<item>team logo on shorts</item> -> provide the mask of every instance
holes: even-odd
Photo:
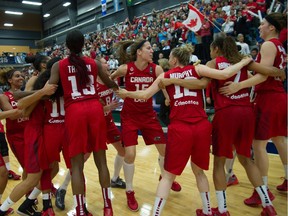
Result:
[[[155,137],[154,136],[154,141],[160,141],[161,139],[161,137],[159,136]]]

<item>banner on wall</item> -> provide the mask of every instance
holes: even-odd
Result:
[[[119,4],[119,0],[113,0],[114,6],[114,10],[115,12],[119,11],[120,7]]]
[[[107,9],[106,0],[101,0],[102,10],[102,16],[103,16],[107,14]]]

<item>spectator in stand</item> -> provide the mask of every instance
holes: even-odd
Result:
[[[162,49],[163,50],[170,50],[170,45],[169,47],[168,41],[164,40],[161,41]]]
[[[234,32],[234,22],[232,21],[231,20],[229,15],[226,19],[226,21],[222,24],[222,28],[224,32],[224,34],[225,32],[227,36],[233,36]]]
[[[241,46],[241,48],[240,53],[244,55],[249,55],[250,53],[249,47],[247,43],[244,42],[244,38],[243,34],[239,34],[238,33],[237,38],[238,42],[237,40],[236,44]]]
[[[257,12],[259,9],[263,18],[266,14],[266,1],[264,0],[256,0],[257,8]]]
[[[152,48],[154,52],[159,51],[160,51],[160,49],[157,44],[158,43],[154,43],[152,46]]]
[[[242,12],[243,11],[239,10],[237,12],[237,18],[236,20],[234,30],[235,28],[235,35],[241,34],[245,36],[245,35],[249,33],[249,31],[246,21],[246,16],[244,16],[243,17]]]
[[[224,2],[224,6],[222,7],[222,11],[226,11],[225,12],[228,17],[230,15],[230,11],[231,7],[228,3],[228,0],[227,0]]]
[[[119,64],[118,60],[116,59],[115,59],[114,55],[110,55],[110,57],[107,63],[109,67],[109,69],[114,71],[115,70],[118,68]]]
[[[254,48],[252,49],[250,54],[253,60],[255,61],[259,51],[258,48]]]
[[[221,33],[222,24],[224,23],[224,20],[221,16],[220,18],[220,13],[216,12],[215,14],[215,18],[212,18],[213,24],[214,24],[213,27],[213,38],[214,40],[221,35],[222,31]]]
[[[211,26],[210,22],[209,22],[207,17],[205,17],[205,18],[202,25],[199,33],[202,39],[202,43],[203,49],[201,49],[201,56],[204,61],[205,62],[209,60],[210,58],[210,45],[212,41],[211,30]]]

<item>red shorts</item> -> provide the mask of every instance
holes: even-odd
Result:
[[[164,166],[165,170],[173,174],[177,175],[181,175],[190,157],[191,157],[191,161],[202,169],[208,170],[209,165],[211,138],[212,124],[206,119],[204,119],[192,124],[187,122],[175,121],[171,122],[168,128],[168,137],[167,141],[165,157]]]
[[[25,128],[24,132],[25,152],[25,164],[24,168],[27,173],[36,173],[40,172],[40,166],[42,158],[41,157],[39,153],[39,149],[40,145],[43,145],[42,134],[42,129],[43,131],[42,125],[38,125],[30,124],[28,122]]]
[[[82,101],[70,104],[65,111],[65,127],[67,131],[67,134],[69,146],[69,157],[71,158],[81,153],[96,152],[100,150],[107,150],[106,139],[106,124],[104,116],[103,108],[101,104],[98,100],[91,99],[91,100]]]
[[[212,136],[213,154],[219,157],[233,158],[233,145],[235,146],[237,154],[242,155],[246,157],[250,157],[251,152],[250,152],[253,140],[254,134],[255,123],[253,109],[252,107],[236,106],[232,106],[216,111],[212,124],[213,125]]]
[[[255,138],[257,140],[267,140],[273,137],[280,136],[287,136],[287,93],[263,93],[261,94],[257,94],[255,102],[255,115],[256,119]]]
[[[41,168],[44,169],[48,169],[51,163],[55,161],[60,161],[60,153],[62,149],[62,147],[67,140],[65,136],[65,128],[64,124],[46,124],[44,125],[43,134],[43,144],[39,150],[41,157]]]
[[[23,151],[25,147],[24,140],[24,132],[19,133],[15,133],[11,134],[7,131],[6,135],[8,143],[9,143],[10,148],[17,159],[22,168],[26,167],[25,166],[25,154],[23,154]]]
[[[155,112],[151,112],[144,115],[142,114],[138,116],[129,116],[129,113],[127,116],[121,114],[121,124],[122,132],[121,130],[122,138],[122,142],[125,147],[130,146],[137,145],[138,143],[138,130],[140,130],[142,134],[144,141],[146,145],[157,144],[166,144],[166,139],[163,131],[159,121]]]
[[[107,132],[107,144],[113,143],[121,141],[121,134],[119,130],[112,119],[110,118],[106,118]]]
[[[0,152],[0,167],[5,166],[5,163],[1,154]]]
[[[67,169],[70,169],[72,167],[71,162],[71,160],[69,154],[69,143],[67,141],[67,132],[66,134],[65,132],[66,142],[65,141],[62,147],[62,153],[66,166]],[[66,132],[66,130],[64,131]]]

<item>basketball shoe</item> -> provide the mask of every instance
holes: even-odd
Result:
[[[46,210],[41,212],[41,216],[55,216],[55,214],[53,208],[49,208]]]
[[[104,208],[103,210],[104,216],[113,216],[113,209],[111,208]]]
[[[16,174],[14,171],[10,170],[8,172],[8,179],[19,180],[21,179],[21,175]]]
[[[284,181],[280,186],[279,184],[276,188],[279,192],[283,193],[287,193],[287,186],[288,182],[287,184],[287,179],[284,179]]]
[[[230,216],[230,215],[229,211],[223,212],[225,213],[220,213],[218,207],[216,208],[212,208],[211,211],[212,209],[212,214],[215,216]]]
[[[196,216],[212,216],[213,214],[214,213],[210,214],[204,214],[202,209],[197,209],[196,212]]]
[[[256,206],[261,204],[262,203],[259,195],[255,189],[254,190],[252,196],[244,200],[244,204],[245,204],[249,206]],[[267,189],[268,195],[271,201],[272,201],[276,198],[275,197],[271,192],[272,191],[268,190]]]
[[[115,180],[117,181],[113,181],[111,178],[111,187],[114,188],[119,188],[126,189],[126,183],[119,177]]]
[[[65,200],[66,190],[62,189],[57,189],[55,197],[55,203],[56,207],[60,209],[60,210],[64,210],[65,208]]]
[[[233,174],[233,175],[229,177],[227,184],[227,187],[234,185],[240,184],[239,183],[238,179],[235,174]]]
[[[14,210],[11,208],[9,208],[6,212],[2,212],[0,209],[0,215],[2,215],[1,212],[4,213],[2,214],[6,216],[14,213]],[[1,207],[1,203],[0,205]]]
[[[31,200],[27,198],[26,199],[19,207],[17,211],[18,214],[24,216],[34,215],[38,212],[35,211],[38,209],[37,206],[36,204],[35,206],[35,200]],[[39,211],[40,215],[42,214]]]
[[[178,182],[174,181],[173,182],[171,188],[173,191],[177,192],[181,191],[182,187],[181,189],[181,186]],[[162,178],[162,177],[160,174],[159,178],[159,182]]]
[[[138,202],[137,201],[135,197],[135,192],[133,191],[126,191],[127,203],[128,207],[131,211],[135,211],[135,212],[139,210]]]
[[[261,213],[261,216],[276,216],[277,214],[277,213],[272,205],[268,205],[270,206],[266,206],[265,209],[264,207]]]

